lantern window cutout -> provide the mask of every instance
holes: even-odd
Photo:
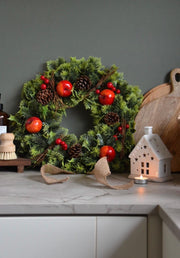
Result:
[[[129,177],[130,178],[134,178],[141,175],[141,174],[147,177],[149,181],[163,182],[171,179],[171,162],[172,156],[163,142],[159,136],[160,135],[154,134],[152,132],[152,128],[151,126],[147,126],[143,129],[145,133],[132,151],[129,156],[131,165],[131,171]]]
[[[164,164],[164,173],[166,173],[166,164]]]

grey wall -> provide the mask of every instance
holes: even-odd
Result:
[[[133,85],[139,85],[143,92],[153,87],[163,83],[168,78],[167,75],[173,68],[179,67],[180,41],[179,33],[180,25],[180,0],[110,0],[112,1],[102,0],[32,0],[28,1],[24,0],[0,0],[0,90],[4,104],[4,108],[8,113],[13,113],[17,110],[20,98],[20,93],[24,82],[34,78],[36,74],[42,71],[43,65],[47,60],[54,59],[60,56],[67,58],[71,56],[83,57],[87,57],[91,55],[101,57],[104,65],[110,65],[114,63],[119,67],[119,71],[124,72],[126,80]]]

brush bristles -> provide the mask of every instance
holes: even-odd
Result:
[[[17,159],[17,156],[15,152],[0,152],[0,160],[10,160]]]

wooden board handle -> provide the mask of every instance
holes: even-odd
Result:
[[[173,90],[178,87],[180,86],[180,81],[177,81],[176,79],[176,75],[179,74],[180,74],[180,68],[175,68],[177,69],[172,70],[170,74],[170,77],[172,85],[172,90]]]
[[[144,95],[143,101],[141,105],[141,108],[150,102],[154,101],[155,100],[168,95],[169,94],[171,94],[171,96],[175,96],[177,95],[177,91],[180,92],[180,83],[177,79],[176,75],[179,74],[180,76],[180,68],[176,68],[171,71],[170,76],[171,83],[165,83],[155,87],[150,90],[145,94]]]

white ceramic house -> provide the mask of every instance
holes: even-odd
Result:
[[[152,132],[152,127],[148,126],[144,128],[145,133],[132,151],[129,156],[131,165],[131,170],[129,178],[133,178],[137,176],[140,176],[141,174],[146,177],[151,181],[163,182],[171,179],[171,162],[172,156],[163,142],[159,136],[160,135],[154,134]]]

